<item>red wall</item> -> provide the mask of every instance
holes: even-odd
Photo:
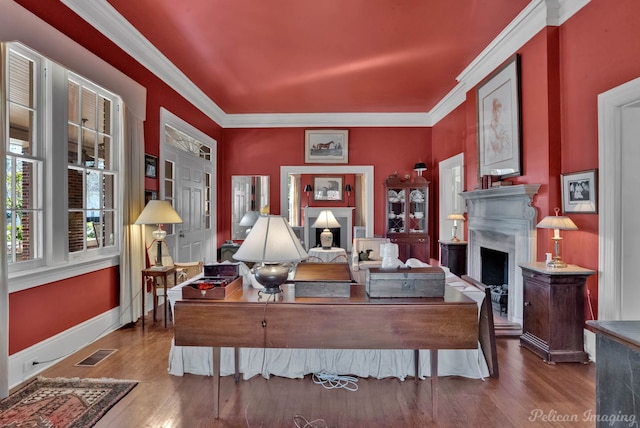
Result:
[[[219,244],[230,238],[231,209],[228,207],[231,200],[231,175],[269,175],[271,179],[271,214],[280,214],[280,167],[286,165],[304,165],[304,148],[305,128],[276,128],[274,129],[224,129],[223,134],[223,148],[219,151],[220,181],[218,188],[219,201],[218,220],[218,236]],[[431,128],[347,128],[349,132],[348,160],[350,165],[374,165],[375,220],[374,234],[384,234],[384,223],[385,201],[383,185],[385,178],[396,171],[400,174],[411,174],[414,164],[422,159],[431,168],[430,164],[427,160],[431,158]],[[424,173],[425,178],[431,181],[431,169]]]
[[[9,294],[9,354],[11,355],[112,309],[119,305],[119,289],[113,285],[119,282],[118,266],[63,280]]]

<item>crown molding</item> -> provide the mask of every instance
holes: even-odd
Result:
[[[459,83],[430,112],[434,125],[466,100],[466,92],[472,89],[494,70],[498,67],[546,26],[559,26],[592,0],[533,0],[506,28],[464,69],[456,79]]]
[[[224,128],[252,128],[275,127],[324,127],[328,126],[337,127],[428,127],[433,125],[429,113],[309,113],[307,114],[238,114],[228,115]]]
[[[208,97],[134,27],[126,20],[105,0],[61,0],[64,4],[149,70],[165,82],[209,117],[220,125],[224,124],[227,114]]]
[[[67,6],[174,89],[210,118],[224,128],[310,127],[314,126],[375,127],[412,127],[433,126],[466,100],[466,92],[470,90],[518,50],[547,25],[557,26],[562,24],[587,4],[591,0],[533,0],[462,72],[456,79],[458,83],[430,112],[418,113],[320,113],[298,114],[227,114],[207,96],[105,0],[60,0]]]

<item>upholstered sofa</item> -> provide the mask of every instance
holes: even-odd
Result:
[[[382,263],[382,258],[380,252],[380,248],[381,244],[387,243],[391,242],[389,238],[357,238],[353,240],[351,260],[351,266],[353,278],[357,283],[364,284],[366,276],[366,270],[372,267],[375,268],[380,267]]]

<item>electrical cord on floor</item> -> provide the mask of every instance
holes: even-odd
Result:
[[[294,423],[297,428],[326,428],[327,426],[326,422],[322,419],[317,419],[309,421],[301,415],[295,415],[293,419]],[[299,423],[305,423],[302,425]],[[320,423],[322,425],[316,425]]]
[[[349,390],[350,391],[358,391],[358,384],[357,386],[358,379],[355,377],[338,375],[329,373],[322,371],[318,373],[313,373],[312,377],[313,383],[321,385],[326,389],[336,389],[340,388]]]

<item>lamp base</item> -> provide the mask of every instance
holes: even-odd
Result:
[[[282,293],[280,286],[282,284],[288,279],[289,267],[281,264],[264,264],[253,269],[256,281],[264,287],[261,292],[265,294],[277,294]]]
[[[328,249],[332,248],[333,240],[333,236],[332,232],[328,229],[324,229],[322,233],[321,231],[320,237],[320,241],[323,249]]]

